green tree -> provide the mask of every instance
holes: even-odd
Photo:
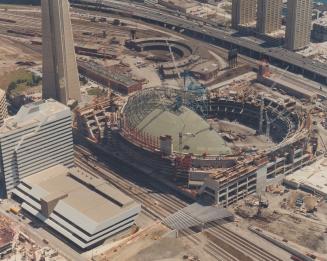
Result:
[[[17,88],[17,86],[16,82],[11,82],[8,87],[8,93],[9,93]]]

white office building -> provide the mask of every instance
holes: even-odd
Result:
[[[7,103],[6,100],[6,92],[4,90],[0,89],[0,126],[4,123],[4,119],[8,117]]]
[[[72,167],[74,163],[71,110],[68,107],[54,100],[51,99],[43,101],[24,105],[15,116],[5,119],[3,124],[0,128],[0,183],[2,186],[1,194],[5,195],[13,189],[19,182],[23,178],[55,165],[60,164],[64,164],[65,166]]]
[[[136,218],[141,210],[141,205],[102,179],[90,175],[79,169],[73,168],[69,169],[61,165],[58,165],[23,179],[13,192],[13,194],[17,200],[22,202],[22,208],[46,224],[54,230],[72,242],[81,249],[88,249],[110,237],[130,228],[134,223]]]

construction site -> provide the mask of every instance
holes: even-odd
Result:
[[[81,83],[82,101],[78,108],[74,108],[74,137],[76,144],[76,165],[104,176],[129,196],[142,204],[142,215],[147,221],[138,227],[139,231],[115,243],[108,249],[99,248],[94,252],[83,253],[83,257],[94,260],[153,260],[153,256],[181,260],[217,260],[217,255],[224,260],[287,260],[291,255],[287,248],[296,249],[305,255],[315,256],[321,260],[326,257],[327,225],[326,184],[327,128],[326,92],[316,83],[270,65],[268,60],[256,61],[243,57],[234,49],[227,51],[188,37],[184,34],[113,14],[101,13],[100,6],[87,11],[75,3],[71,10],[77,60]],[[2,88],[6,89],[13,80],[11,73],[21,69],[37,75],[42,74],[40,57],[42,41],[39,7],[25,7],[19,10],[0,7],[0,34],[1,40],[0,47],[11,51],[1,56],[2,77]],[[200,202],[206,206],[220,206],[215,219],[207,215],[202,221],[199,216],[201,211],[195,204],[191,211],[185,202],[177,197],[176,193],[190,203]],[[40,87],[26,88],[19,94],[35,101],[40,99]],[[126,168],[126,177],[107,174],[103,165],[109,162],[118,170]],[[15,107],[23,104],[27,99],[19,99]],[[273,243],[262,243],[262,237]],[[170,249],[164,255],[159,249]],[[141,246],[136,239],[147,242]],[[273,254],[265,252],[271,246]],[[231,219],[225,208],[235,218]],[[151,182],[139,173],[145,174]],[[88,153],[84,146],[93,153]]]

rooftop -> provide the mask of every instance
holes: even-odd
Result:
[[[60,198],[53,210],[64,216],[71,218],[70,214],[74,213],[75,218],[83,220],[89,220],[98,224],[104,222],[121,214],[121,212],[133,207],[138,204],[134,200],[130,198],[104,180],[95,177],[82,171],[81,169],[68,169],[62,165],[58,165],[28,177],[21,182],[30,186],[33,194],[43,200],[50,201],[56,198]]]
[[[204,73],[210,73],[216,71],[218,68],[219,70],[219,65],[213,61],[206,61],[206,62],[195,65],[192,69],[193,72]]]
[[[178,7],[186,9],[186,8],[190,8],[194,7],[201,6],[199,3],[192,0],[163,0],[163,2],[166,2],[174,5]]]
[[[313,22],[313,24],[318,24],[324,26],[326,26],[327,28],[327,17],[322,17],[318,19]]]
[[[307,166],[286,177],[285,180],[311,189],[312,190],[320,192],[320,194],[326,195],[327,197],[327,159],[324,158],[320,160],[309,166]]]
[[[32,124],[39,123],[57,116],[57,114],[64,113],[69,114],[71,113],[69,108],[63,104],[52,99],[47,99],[49,100],[44,100],[37,102],[27,104],[22,106],[21,108],[15,116],[7,118],[4,123],[0,130],[0,136],[7,133],[27,126]]]
[[[99,64],[92,62],[86,62],[78,61],[78,65],[83,67],[98,74],[111,80],[112,81],[119,83],[128,87],[129,87],[139,83],[138,82],[129,77],[124,75],[121,73],[113,72],[106,69]]]

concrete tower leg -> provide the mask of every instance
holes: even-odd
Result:
[[[76,60],[71,22],[69,12],[69,5],[68,0],[41,0],[42,10],[42,31],[43,37],[42,41],[43,63],[43,86],[42,90],[43,94],[43,99],[47,99],[52,98],[65,104],[70,100],[81,101],[79,79]]]

